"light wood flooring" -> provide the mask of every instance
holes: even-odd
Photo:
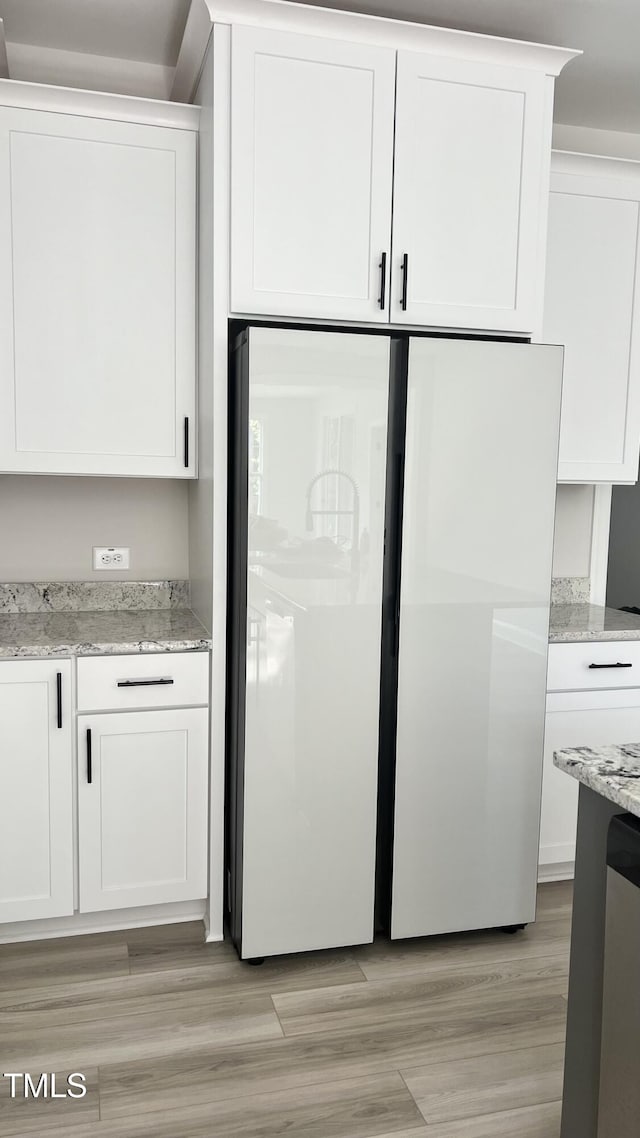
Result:
[[[58,1091],[72,1070],[86,1074],[89,1091],[84,1099],[10,1099],[8,1080],[0,1078],[0,1135],[47,1135],[63,1138],[377,1138],[558,1138],[571,902],[570,886],[561,882],[540,887],[538,921],[521,934],[483,932],[392,944],[383,940],[366,947],[276,959],[256,968],[239,962],[231,945],[204,945],[201,925],[188,924],[0,947],[0,1072],[58,1072]]]

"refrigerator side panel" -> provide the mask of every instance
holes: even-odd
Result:
[[[242,956],[251,958],[372,941],[373,931],[385,478],[389,366],[389,341],[383,337],[254,327],[250,330],[247,612],[242,883]]]
[[[407,407],[398,678],[397,739],[391,933],[396,938],[526,923],[534,919],[541,789],[550,589],[563,349],[502,343],[414,339],[410,343]]]

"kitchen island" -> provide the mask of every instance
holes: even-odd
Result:
[[[607,893],[607,841],[611,818],[625,813],[640,818],[640,743],[589,748],[583,747],[556,751],[553,758],[556,767],[580,782],[569,985],[569,994],[562,1116],[561,1138],[606,1138],[612,1130],[598,1126],[605,966],[605,912]],[[629,1082],[629,1094],[637,1095],[636,1086]],[[619,1137],[625,1138],[626,1130]]]

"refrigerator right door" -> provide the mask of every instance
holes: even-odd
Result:
[[[397,733],[392,884],[391,936],[400,938],[527,923],[535,918],[550,592],[563,351],[558,347],[492,342],[414,338],[409,349],[399,626]]]

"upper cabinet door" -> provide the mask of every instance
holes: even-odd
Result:
[[[395,52],[391,49],[234,25],[232,32],[231,305],[234,312],[367,321],[388,321],[394,115]]]
[[[195,343],[195,134],[191,131],[6,107],[0,109],[0,471],[178,477],[194,477]]]
[[[398,53],[391,315],[392,322],[531,333],[539,322],[539,268],[543,249],[551,123],[545,74],[486,63],[456,60],[402,51]]]
[[[639,279],[640,163],[560,153],[553,153],[543,339],[565,345],[565,356],[560,443],[559,480],[569,482],[636,483],[640,445],[640,314]]]

